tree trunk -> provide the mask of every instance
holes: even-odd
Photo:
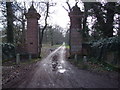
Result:
[[[13,43],[14,42],[13,31],[14,27],[13,29],[13,15],[12,2],[6,2],[6,6],[7,14],[7,42],[9,43]]]
[[[25,44],[25,36],[26,38],[25,34],[26,36],[25,31],[25,19],[23,17],[25,16],[22,16],[22,44]]]
[[[39,29],[40,34],[39,39],[40,37],[39,42],[40,48],[39,49],[40,55],[41,53],[42,43],[44,31],[46,29],[47,25],[47,19],[49,15],[48,16],[49,12],[49,2],[46,2],[46,8],[47,8],[46,12],[45,21],[45,25],[42,30],[41,33]]]
[[[51,43],[51,46],[53,46],[53,30],[54,29],[50,28],[50,32],[51,40],[50,39]]]
[[[106,30],[105,34],[104,32],[105,36],[110,37],[114,36],[113,35],[113,26],[114,16],[115,12],[110,8],[115,7],[115,3],[113,2],[109,2],[107,3],[108,5],[107,9],[106,22],[106,28],[105,32]]]
[[[86,23],[87,22],[87,18],[88,14],[87,15],[88,8],[86,7],[90,4],[88,2],[84,2],[84,7],[85,9],[84,13],[83,26],[83,35],[84,39],[83,37],[84,40],[82,41],[86,41],[87,39],[88,34],[89,35]]]

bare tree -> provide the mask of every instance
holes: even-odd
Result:
[[[66,0],[66,3],[68,7],[68,9],[63,6],[62,7],[69,13],[72,9],[69,3],[69,0]]]
[[[36,5],[38,7],[40,7],[39,4],[40,6],[40,3],[45,5],[44,6],[43,8],[42,6],[41,9],[44,13],[44,25],[41,29],[39,26],[39,35],[40,33],[39,42],[40,47],[39,50],[41,55],[42,42],[44,33],[44,32],[48,25],[48,19],[50,12],[50,7],[55,6],[57,4],[52,2],[46,1],[48,2],[42,1],[41,2],[37,2]]]
[[[18,42],[22,42],[20,43],[24,42],[22,40],[24,36],[21,35],[24,34],[25,30],[25,20],[24,16],[25,10],[26,7],[22,5],[22,3],[15,1],[13,2],[2,2],[1,5],[1,10],[3,15],[2,16],[2,22],[5,29],[4,32],[6,31],[7,42],[10,43],[18,44]]]

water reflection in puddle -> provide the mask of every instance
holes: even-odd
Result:
[[[63,73],[67,70],[65,69],[59,69],[58,72]]]
[[[58,69],[62,69],[63,67],[62,66],[58,66]]]
[[[64,63],[63,59],[61,62],[62,63]]]

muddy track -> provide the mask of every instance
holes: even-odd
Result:
[[[27,74],[26,78],[21,79],[19,82],[11,86],[9,85],[10,89],[11,87],[16,88],[118,88],[118,80],[110,79],[107,76],[105,77],[92,73],[88,71],[83,70],[79,70],[79,69],[75,67],[67,61],[66,60],[66,50],[64,46],[60,46],[60,47],[56,49],[57,50],[51,52],[48,56],[41,61],[36,63],[32,70],[28,73]]]

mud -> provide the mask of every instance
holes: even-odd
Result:
[[[119,83],[118,80],[111,79],[106,76],[99,75],[88,71],[77,69],[79,68],[75,67],[67,61],[66,60],[66,50],[64,46],[60,46],[60,47],[56,49],[57,50],[51,52],[48,56],[41,61],[36,63],[31,70],[27,75],[26,77],[20,80],[16,83],[12,82],[11,85],[5,86],[8,88],[117,88],[119,87]]]

